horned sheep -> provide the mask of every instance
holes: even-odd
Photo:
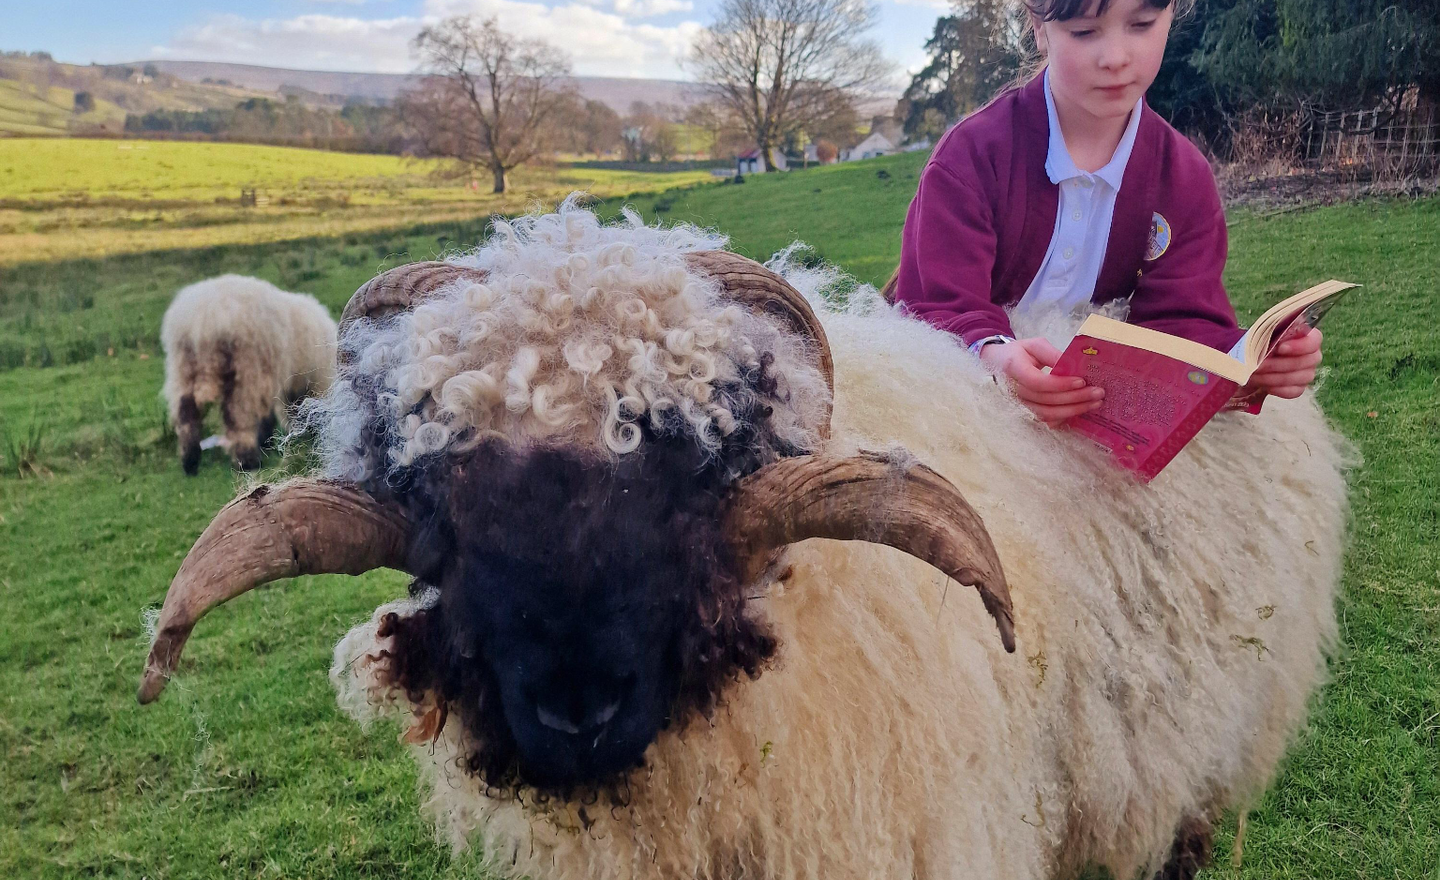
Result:
[[[180,568],[162,610],[139,698],[157,697],[200,615],[257,584],[297,574],[399,568],[416,576],[410,597],[386,605],[340,640],[331,672],[343,707],[358,718],[394,717],[406,722],[432,817],[454,846],[479,845],[499,875],[541,878],[1057,878],[1097,864],[1123,879],[1164,866],[1168,876],[1192,876],[1210,820],[1264,791],[1326,670],[1345,521],[1345,449],[1310,397],[1272,403],[1261,418],[1220,416],[1148,487],[1120,473],[1077,437],[1038,425],[953,338],[894,311],[865,289],[834,309],[695,229],[604,224],[570,204],[557,213],[499,225],[491,242],[467,257],[393,270],[358,291],[343,322],[341,376],[320,415],[329,460],[324,478],[253,491],[222,511]],[[966,601],[953,582],[976,586],[982,602]]]
[[[261,450],[285,412],[287,405],[311,394],[325,394],[334,378],[337,325],[326,310],[313,296],[287,292],[261,279],[229,274],[194,283],[179,291],[164,315],[160,337],[167,358],[163,391],[185,473],[194,475],[199,467],[203,419],[209,404],[219,403],[230,453],[237,466],[249,471],[259,467]]]

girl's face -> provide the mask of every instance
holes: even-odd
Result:
[[[1051,88],[1057,103],[1105,121],[1125,117],[1153,82],[1160,67],[1173,15],[1173,7],[1155,8],[1146,0],[1113,0],[1102,14],[1095,14],[1096,2],[1087,6],[1082,15],[1063,21],[1042,21],[1031,13],[1038,49],[1046,55],[1051,78]]]

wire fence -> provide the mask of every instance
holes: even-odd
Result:
[[[1374,109],[1361,111],[1313,113],[1302,128],[1302,154],[1306,165],[1319,168],[1367,170],[1378,176],[1403,176],[1433,172],[1440,167],[1440,114],[1433,105],[1422,108],[1395,110]]]

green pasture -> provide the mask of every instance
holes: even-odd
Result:
[[[526,166],[512,173],[509,193],[492,195],[488,173],[475,178],[446,176],[442,163],[397,157],[246,144],[64,138],[0,138],[0,265],[65,259],[77,255],[98,256],[334,236],[441,220],[450,221],[525,210],[537,201],[553,202],[578,189],[604,197],[697,184],[714,179],[704,170],[657,173],[554,164]],[[259,200],[254,206],[240,203],[243,190],[255,190]]]
[[[98,257],[4,261],[0,278],[0,875],[23,877],[449,877],[475,874],[473,857],[454,862],[420,817],[413,766],[388,726],[363,731],[338,712],[326,674],[332,645],[348,627],[405,587],[399,574],[304,578],[245,596],[209,615],[189,646],[180,675],[159,703],[142,709],[133,696],[147,647],[142,614],[157,606],[186,549],[241,484],[217,450],[207,453],[197,478],[182,476],[158,400],[163,365],[156,341],[160,316],[178,286],[226,271],[251,274],[316,295],[334,311],[375,271],[477,242],[485,224],[471,217],[393,231],[367,231],[258,244],[235,243]],[[1365,458],[1352,477],[1353,523],[1340,613],[1344,643],[1327,686],[1271,789],[1250,816],[1242,866],[1229,867],[1234,817],[1221,832],[1217,865],[1206,877],[1258,880],[1440,880],[1440,368],[1440,198],[1417,201],[1375,201],[1274,215],[1234,214],[1228,283],[1242,315],[1252,318],[1280,296],[1332,276],[1366,284],[1328,317],[1321,403]],[[691,220],[723,229],[740,251],[762,257],[798,238],[866,281],[883,281],[897,257],[899,230],[923,157],[903,156],[664,192],[630,199],[649,219]],[[302,453],[266,460],[274,473],[304,467]]]
[[[273,202],[278,200],[311,201],[348,196],[353,203],[458,197],[476,191],[469,187],[470,179],[450,180],[434,176],[441,166],[437,160],[414,160],[392,155],[363,154],[236,143],[94,139],[37,140],[14,138],[0,140],[0,201],[23,207],[27,203],[211,202],[239,199],[241,189],[256,189]],[[557,188],[654,186],[654,179],[645,173],[543,166],[523,167],[513,175],[521,189],[542,183]],[[675,178],[675,182],[690,183],[711,179],[701,170]],[[488,173],[480,184],[489,189]]]

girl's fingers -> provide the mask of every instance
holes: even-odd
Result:
[[[1270,356],[1256,369],[1256,374],[1263,374],[1291,372],[1302,369],[1313,369],[1322,362],[1322,353],[1318,350],[1308,354],[1296,356]]]
[[[1052,425],[1065,420],[1092,410],[1101,405],[1098,400],[1084,403],[1062,406],[1049,406],[1034,404],[1027,404],[1032,411],[1042,420]]]
[[[1039,338],[1023,340],[1024,347],[1041,365],[1053,367],[1061,356],[1062,352],[1046,340]]]
[[[1252,382],[1256,379],[1262,380],[1254,383],[1265,389],[1294,386],[1304,387],[1314,381],[1316,373],[1314,369],[1304,369],[1285,373],[1268,373],[1262,376],[1252,376]]]
[[[1289,356],[1305,354],[1319,351],[1323,340],[1323,335],[1318,328],[1309,328],[1307,332],[1291,337],[1277,347],[1275,353],[1280,355]]]
[[[1265,389],[1267,394],[1277,397],[1288,399],[1294,399],[1300,397],[1306,389],[1306,385],[1284,385]]]
[[[1077,377],[1057,376],[1044,372],[1032,362],[1022,357],[1011,359],[1009,373],[1016,385],[1034,392],[1056,392],[1071,391],[1083,388],[1085,384],[1084,380]]]
[[[1075,390],[1056,392],[1035,391],[1022,385],[1017,385],[1016,393],[1024,402],[1048,406],[1070,405],[1094,401],[1102,399],[1104,394],[1103,390],[1097,387],[1086,387]]]

